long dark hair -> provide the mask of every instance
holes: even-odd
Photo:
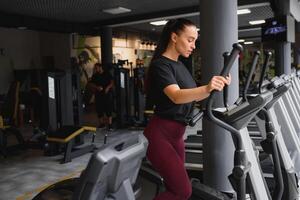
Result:
[[[157,58],[165,52],[171,39],[171,34],[174,33],[179,34],[181,30],[182,31],[184,30],[185,26],[196,26],[193,22],[187,19],[181,18],[177,19],[175,19],[169,20],[167,24],[164,27],[160,36],[160,37],[159,41],[152,58],[151,62]]]
[[[151,60],[146,79],[145,85],[145,89],[146,93],[149,97],[150,94],[150,91],[149,91],[151,83],[151,71],[153,61],[159,57],[166,51],[170,41],[172,33],[174,33],[178,34],[185,29],[186,26],[196,26],[193,22],[187,19],[182,18],[178,18],[178,19],[170,19],[164,27],[160,36],[160,38],[157,46],[154,52],[153,56]]]

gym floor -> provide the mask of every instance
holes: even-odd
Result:
[[[60,164],[61,155],[50,157],[44,156],[42,150],[28,149],[10,156],[6,158],[0,157],[0,200],[29,200],[46,187],[61,180],[79,176],[81,172],[86,166],[91,155],[91,153],[72,159],[72,162],[64,164]],[[151,200],[155,193],[155,186],[146,180],[141,179],[142,193],[140,200]],[[138,131],[123,129],[125,130],[116,130],[108,133],[108,141],[122,134],[127,134],[142,133],[142,130]],[[97,126],[97,118],[95,112],[87,112],[84,116],[84,124],[92,126]],[[97,130],[95,141],[94,143],[97,148],[103,145],[105,130]],[[32,134],[32,127],[26,126],[20,129],[26,140]],[[92,138],[92,134],[86,134],[85,141],[87,143],[91,142]],[[187,134],[195,133],[197,128],[187,128]]]

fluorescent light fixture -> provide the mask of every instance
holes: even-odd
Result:
[[[17,29],[22,30],[26,30],[28,28],[24,26],[19,26],[21,27],[17,27]]]
[[[197,27],[196,29],[198,33],[200,30],[201,29]]]
[[[251,10],[249,9],[241,9],[237,10],[237,14],[239,15],[252,13],[251,12]]]
[[[254,25],[262,24],[265,23],[265,20],[256,20],[254,21],[249,21],[249,24]]]
[[[160,20],[162,21],[158,21],[150,22],[150,24],[157,26],[165,25],[168,21],[166,20]]]
[[[239,39],[238,42],[245,42],[245,40],[243,39]]]
[[[246,45],[255,43],[252,41],[248,41],[243,43]]]
[[[105,9],[101,10],[106,13],[112,14],[116,15],[114,14],[120,14],[124,13],[131,12],[131,9],[126,8],[122,7],[117,7],[115,8]]]

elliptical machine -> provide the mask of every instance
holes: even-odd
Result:
[[[277,187],[271,198],[271,195],[264,178],[255,152],[253,148],[251,139],[246,126],[255,115],[261,110],[271,101],[276,90],[274,89],[261,94],[260,94],[246,101],[240,102],[239,104],[229,108],[212,109],[213,103],[216,96],[216,91],[213,91],[210,96],[206,108],[208,117],[215,123],[231,133],[235,145],[234,166],[232,173],[229,178],[237,194],[237,200],[246,200],[246,193],[249,193],[253,199],[262,200],[281,199],[282,197],[284,187],[283,184],[283,179],[280,164],[280,159],[277,146],[276,137],[269,137],[266,142],[269,142],[271,147],[271,152],[275,168],[275,174]],[[220,76],[225,76],[229,73],[231,65],[224,65],[229,67],[223,69]]]
[[[263,137],[264,141],[261,142],[261,145],[264,151],[268,154],[272,154],[272,146],[276,145],[278,150],[279,156],[279,164],[274,165],[274,168],[280,167],[281,169],[284,185],[284,187],[282,199],[287,200],[292,200],[297,199],[299,194],[298,189],[298,179],[296,173],[298,167],[289,153],[287,148],[287,144],[284,140],[283,135],[284,133],[286,137],[286,135],[290,133],[284,131],[280,126],[280,123],[275,113],[275,106],[282,97],[284,95],[288,92],[291,87],[291,84],[278,77],[271,78],[273,80],[263,81],[269,64],[270,58],[272,55],[270,51],[265,51],[265,57],[264,64],[262,68],[262,72],[260,78],[258,92],[261,93],[267,90],[273,90],[273,98],[258,114],[256,118],[261,117],[263,118],[264,129],[266,133]],[[275,184],[275,186],[273,189],[275,193],[279,191],[278,188],[279,184]],[[263,126],[258,126],[261,133],[264,132],[261,128]],[[275,176],[275,183],[278,183],[278,177]]]
[[[96,152],[92,156],[86,168],[81,174],[80,178],[72,178],[53,184],[34,197],[33,200],[47,200],[51,199],[60,200],[132,200],[139,196],[141,191],[139,186],[135,184],[140,166],[143,158],[145,157],[148,144],[148,142],[142,134],[133,134],[127,135],[127,134],[119,137],[113,141],[103,146]]]

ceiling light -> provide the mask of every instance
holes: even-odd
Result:
[[[245,40],[243,39],[239,39],[238,42],[245,42]]]
[[[239,15],[252,13],[251,12],[251,10],[249,9],[241,9],[237,10],[237,14]]]
[[[24,26],[19,26],[21,27],[17,27],[17,29],[22,30],[26,30],[28,28]]]
[[[200,28],[196,28],[197,32],[201,31],[200,30]]]
[[[246,42],[243,43],[247,45],[249,44],[253,44],[255,42],[251,41],[248,41]]]
[[[249,21],[249,24],[254,25],[261,24],[265,23],[265,20],[256,20],[254,21]]]
[[[160,20],[162,21],[158,21],[150,22],[150,24],[157,26],[165,25],[168,21],[166,20]]]
[[[131,12],[131,9],[126,8],[122,7],[117,7],[115,8],[105,9],[101,10],[106,13],[113,14],[120,14],[124,13]]]

